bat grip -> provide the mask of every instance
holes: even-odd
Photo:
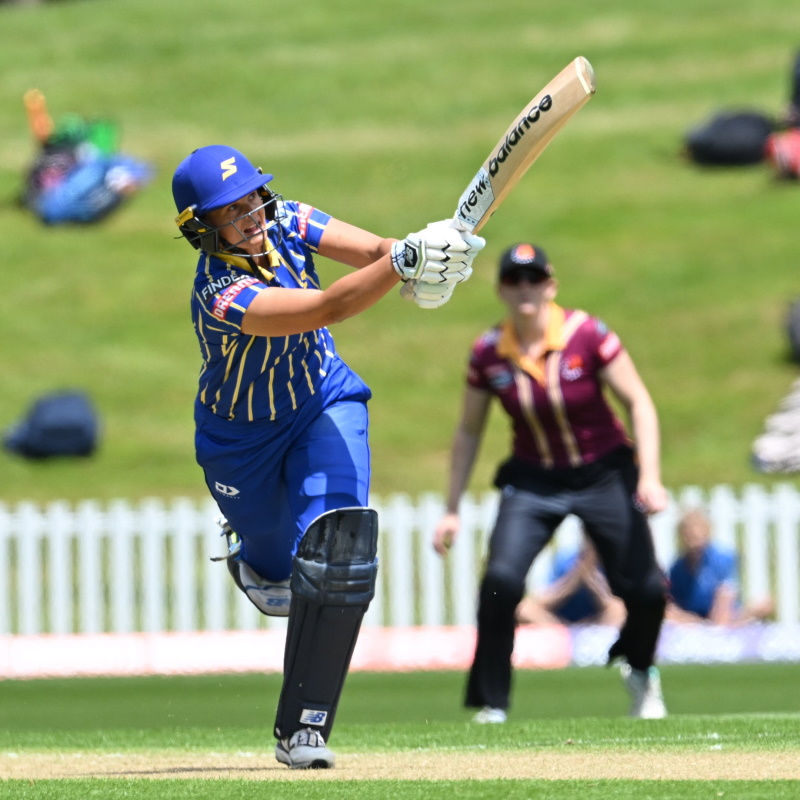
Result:
[[[400,291],[400,296],[404,299],[409,300],[413,300],[414,292],[417,283],[417,279],[410,279],[404,283]],[[450,221],[451,227],[457,230],[463,231],[467,230],[458,218],[454,216]]]

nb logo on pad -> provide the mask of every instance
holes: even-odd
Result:
[[[215,490],[219,493],[228,497],[233,497],[237,496],[240,492],[237,488],[230,486],[224,485],[218,482],[215,482]]]
[[[220,163],[220,167],[223,171],[222,176],[223,181],[229,177],[237,172],[237,168],[235,164],[235,156],[225,160]]]
[[[324,725],[327,718],[328,712],[319,710],[308,709],[304,709],[300,718],[300,723],[320,726]]]

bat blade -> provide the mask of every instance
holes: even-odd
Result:
[[[586,58],[579,56],[550,81],[523,109],[497,143],[476,175],[461,195],[454,216],[454,222],[459,227],[474,233],[479,231],[530,167],[569,120],[594,95],[596,87],[594,70]]]
[[[594,70],[586,58],[579,56],[550,81],[522,110],[497,143],[473,179],[461,195],[452,222],[453,227],[474,233],[479,231],[529,168],[569,120],[594,95],[596,87]],[[406,282],[401,289],[401,295],[408,300],[413,298],[416,278]]]

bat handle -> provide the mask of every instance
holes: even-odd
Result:
[[[403,299],[412,300],[414,295],[414,291],[417,281],[416,279],[410,279],[404,283],[400,290],[400,294]],[[464,231],[468,230],[458,218],[455,215],[450,221],[451,227],[457,230]]]

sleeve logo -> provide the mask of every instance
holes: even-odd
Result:
[[[299,232],[302,238],[306,240],[309,220],[314,209],[312,206],[304,203],[299,203],[297,215]]]
[[[236,282],[218,295],[212,305],[211,312],[214,317],[221,320],[225,320],[229,309],[234,300],[242,290],[258,282],[256,278],[250,278]]]
[[[599,353],[602,359],[607,362],[616,355],[621,348],[621,344],[619,338],[615,333],[611,332],[600,345],[599,349]]]

